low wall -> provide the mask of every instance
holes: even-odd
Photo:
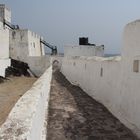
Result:
[[[24,94],[15,105],[11,112],[10,113],[5,123],[1,126],[0,131],[0,139],[3,140],[45,140],[46,138],[46,130],[45,132],[46,125],[46,123],[44,127],[45,119],[45,115],[48,113],[45,111],[48,107],[49,96],[50,88],[52,73],[52,67],[49,67],[45,72],[33,85],[31,89]]]
[[[62,62],[62,66],[61,70],[62,72],[70,82],[74,84],[79,86],[92,97],[97,100],[103,104],[123,123],[139,136],[140,136],[140,118],[139,120],[140,112],[140,108],[139,110],[140,103],[139,84],[138,84],[140,80],[133,71],[129,72],[131,70],[132,64],[131,67],[126,67],[124,60],[121,60],[121,57],[108,58],[90,57],[81,57],[69,58],[65,57]]]
[[[24,59],[24,62],[28,63],[29,66],[33,73],[37,76],[41,76],[45,71],[49,66],[50,68],[50,57],[48,56],[41,56],[39,57],[27,57],[25,61]]]
[[[5,77],[5,71],[7,67],[11,65],[11,60],[9,59],[0,59],[0,76]]]

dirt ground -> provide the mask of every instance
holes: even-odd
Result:
[[[17,101],[27,90],[31,88],[32,84],[37,80],[36,78],[26,77],[11,77],[9,78],[7,79],[9,80],[4,80],[4,83],[0,83],[0,125],[4,122],[8,115],[11,110]]]
[[[53,76],[50,99],[49,112],[48,129],[47,133],[48,137],[47,140],[139,140],[132,133],[128,128],[127,128],[116,118],[101,104],[94,100],[78,87],[71,85],[59,71],[58,71],[53,74]]]

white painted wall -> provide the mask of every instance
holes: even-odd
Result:
[[[37,34],[31,31],[28,31],[28,41],[29,45],[28,43],[29,47],[29,56],[41,56],[45,54],[44,49],[44,45],[40,44],[40,39],[41,37]]]
[[[10,30],[10,56],[12,59],[21,60],[21,61],[24,60],[28,55],[29,57],[28,46],[28,30]]]
[[[11,11],[8,7],[7,8],[5,4],[0,4],[0,17],[2,20],[3,22],[4,19],[9,22],[11,23]]]
[[[84,90],[92,97],[96,99],[103,104],[117,117],[128,127],[135,133],[140,137],[140,96],[139,91],[140,93],[140,20],[130,23],[125,27],[124,34],[124,45],[122,51],[122,57],[112,58],[87,57],[66,57],[63,59],[62,66],[61,70],[68,80],[70,80],[74,84],[78,85]],[[139,64],[138,68],[138,72],[133,72],[133,66],[134,60],[138,60]],[[103,74],[101,77],[101,68],[103,70]]]
[[[104,47],[102,46],[95,46],[81,45],[76,45],[78,46],[74,45],[76,46],[68,45],[64,47],[64,55],[68,57],[68,56],[72,57],[70,56],[104,56]]]
[[[28,63],[29,66],[32,71],[35,75],[39,77],[40,76],[44,73],[47,68],[50,67],[51,63],[50,65],[50,56],[44,56],[40,57],[27,57],[27,58],[24,62]]]
[[[9,59],[0,59],[0,76],[5,77],[5,69],[9,66],[11,66],[11,60]]]
[[[9,57],[9,31],[4,29],[0,29],[0,59],[10,58]]]
[[[36,57],[39,56],[44,56],[45,52],[44,51],[44,45],[41,45],[40,43],[40,39],[41,37],[35,33],[25,29],[26,30],[21,30],[22,29],[18,30],[11,30],[10,33],[10,56],[12,59],[21,60],[19,61],[24,61],[27,57],[32,56]]]
[[[3,25],[3,20],[5,19],[9,22],[11,22],[11,13],[10,9],[5,6],[6,5],[0,4],[0,76],[5,77],[5,71],[7,67],[11,65],[11,62],[9,58],[9,29],[5,28]]]
[[[10,113],[5,123],[1,126],[0,131],[0,139],[3,140],[46,140],[46,135],[44,132],[44,128],[46,125],[46,123],[44,127],[45,120],[46,119],[45,116],[46,115],[48,111],[48,107],[49,97],[50,88],[52,73],[52,67],[49,67],[43,75],[34,83],[32,88],[23,95],[16,104]]]

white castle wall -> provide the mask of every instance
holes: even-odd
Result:
[[[40,42],[40,39],[41,37],[35,33],[25,29],[26,30],[16,30],[10,31],[10,57],[13,59],[21,61],[28,63],[28,64],[30,68],[34,73],[37,76],[39,76],[43,74],[46,69],[50,66],[50,62],[48,57],[45,56],[44,44],[43,46]]]
[[[9,31],[4,29],[0,29],[0,59],[10,58],[9,57]]]
[[[29,66],[33,73],[37,76],[41,76],[50,65],[51,65],[50,60],[51,59],[50,56],[44,56],[40,57],[27,57],[27,59],[23,62],[27,62]]]
[[[23,95],[18,101],[10,113],[5,123],[1,126],[0,131],[0,139],[3,140],[28,140],[46,140],[46,133],[47,121],[46,123],[47,118],[49,97],[51,80],[52,74],[52,67],[49,67],[43,75],[33,84],[32,88]]]
[[[0,17],[2,20],[3,22],[4,19],[9,22],[11,23],[11,11],[8,7],[7,8],[5,4],[0,4]]]
[[[44,50],[44,46],[40,44],[40,39],[41,37],[35,33],[25,29],[26,30],[11,30],[10,33],[10,56],[12,59],[21,60],[19,61],[24,61],[27,57],[32,56],[44,56],[45,54]]]
[[[28,41],[29,45],[28,43],[29,47],[28,45],[29,49],[29,56],[41,56],[45,55],[44,47],[45,46],[41,44],[40,41],[41,36],[40,36],[37,34],[33,32],[29,31],[28,32]]]
[[[5,71],[7,67],[11,65],[11,60],[9,59],[0,59],[0,76],[5,77]]]
[[[95,57],[66,57],[63,59],[61,71],[66,77],[69,80],[73,83],[80,86],[84,90],[91,96],[96,99],[102,103],[117,117],[127,126],[135,132],[140,137],[140,118],[139,120],[140,112],[140,93],[139,95],[140,89],[140,21],[136,21],[127,25],[124,32],[124,46],[122,50],[122,57],[103,58]]]
[[[64,47],[64,55],[67,56],[104,56],[104,46],[98,46],[84,45],[74,45],[76,46],[70,45],[68,45]]]
[[[2,26],[0,26],[0,76],[5,77],[5,70],[9,65],[10,67],[11,63],[9,57],[9,30],[8,29],[4,29],[3,26],[3,25],[1,21],[0,23]]]

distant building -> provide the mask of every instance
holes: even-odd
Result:
[[[88,38],[79,38],[79,45],[66,45],[64,48],[64,56],[96,56],[103,57],[104,55],[104,45],[99,45],[91,44],[88,42]]]
[[[27,29],[21,29],[17,30],[11,30],[10,33],[10,57],[17,60],[23,61],[29,56],[37,57],[39,56],[43,56],[45,55],[44,46],[42,43],[40,43],[41,36],[40,36],[37,34]]]
[[[12,25],[11,22],[11,10],[3,4],[0,4],[0,76],[6,77],[5,76],[5,69],[9,66],[11,65],[11,59],[13,59],[25,62],[26,64],[27,62],[33,72],[35,70],[36,73],[41,73],[39,72],[43,70],[41,69],[45,69],[48,62],[44,56],[45,56],[44,44],[42,42],[41,44],[41,39],[44,39],[41,36],[27,29],[20,29],[18,25]],[[40,70],[37,69],[41,68],[40,69]]]
[[[68,45],[64,47],[64,56],[96,56],[103,57],[104,55],[104,46],[91,46],[85,45],[87,46],[81,45]]]

